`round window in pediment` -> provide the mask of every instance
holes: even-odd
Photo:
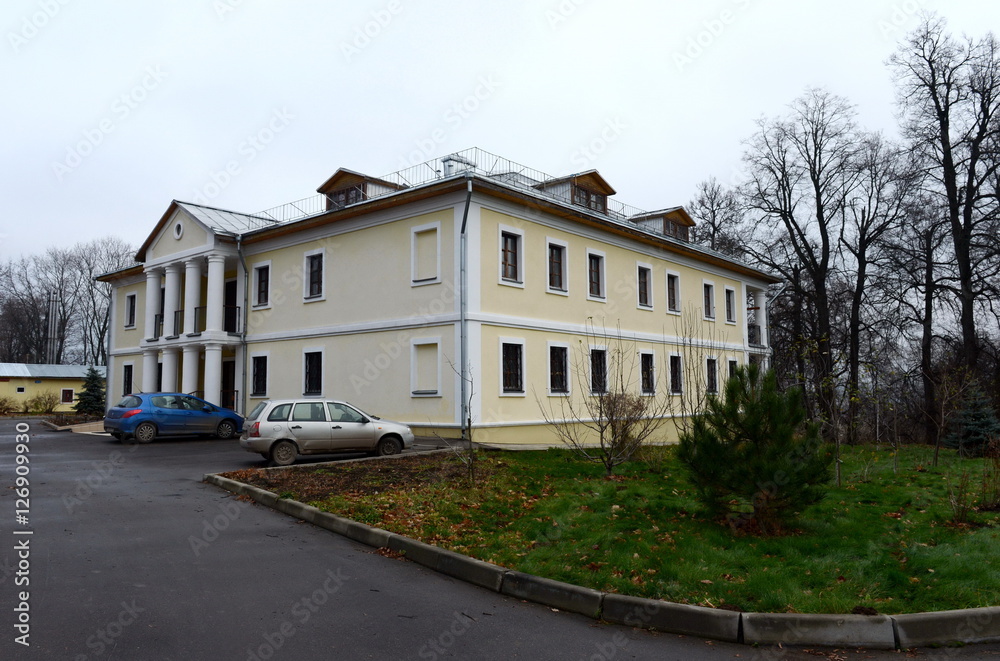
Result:
[[[179,240],[183,236],[184,228],[184,224],[180,221],[176,221],[173,227],[173,235],[175,239]]]

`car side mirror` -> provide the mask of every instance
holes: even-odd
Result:
[[[372,421],[367,418],[368,417],[362,417],[360,421],[360,424],[366,424]]]
[[[207,413],[212,412],[213,408],[210,406],[207,405],[202,407],[202,411]]]

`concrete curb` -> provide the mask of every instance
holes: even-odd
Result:
[[[793,613],[742,613],[743,642],[749,644],[813,645],[863,647],[875,649],[896,649],[892,619],[887,616],[801,614]]]
[[[839,615],[779,613],[743,613],[608,593],[511,570],[326,512],[300,502],[278,497],[275,493],[214,474],[205,474],[203,481],[231,492],[249,497],[261,504],[372,547],[390,549],[423,566],[494,592],[622,625],[733,643],[802,646],[859,647],[877,649],[901,649],[933,645],[1000,642],[1000,607],[995,607],[887,616]]]

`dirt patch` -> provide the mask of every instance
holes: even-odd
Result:
[[[331,464],[318,467],[312,466],[296,467],[278,470],[268,470],[255,468],[223,473],[223,477],[255,486],[279,494],[294,493],[299,501],[306,502],[323,500],[334,494],[357,494],[376,493],[389,490],[400,491],[434,483],[466,480],[467,474],[465,466],[452,455],[441,453],[430,455],[415,455],[386,460],[372,460],[339,465]]]

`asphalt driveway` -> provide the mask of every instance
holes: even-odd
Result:
[[[617,627],[494,594],[401,560],[381,556],[369,548],[262,507],[246,503],[200,481],[203,474],[261,465],[260,459],[239,449],[237,441],[171,440],[145,445],[122,445],[105,436],[46,431],[38,421],[28,421],[30,442],[17,448],[15,421],[0,419],[0,536],[6,540],[0,558],[0,659],[210,659],[214,661],[348,659],[816,659],[813,653],[758,649]],[[1000,658],[999,646],[922,653],[923,658]],[[18,471],[28,480],[29,503],[18,502]],[[835,658],[901,658],[895,653],[852,654]]]

